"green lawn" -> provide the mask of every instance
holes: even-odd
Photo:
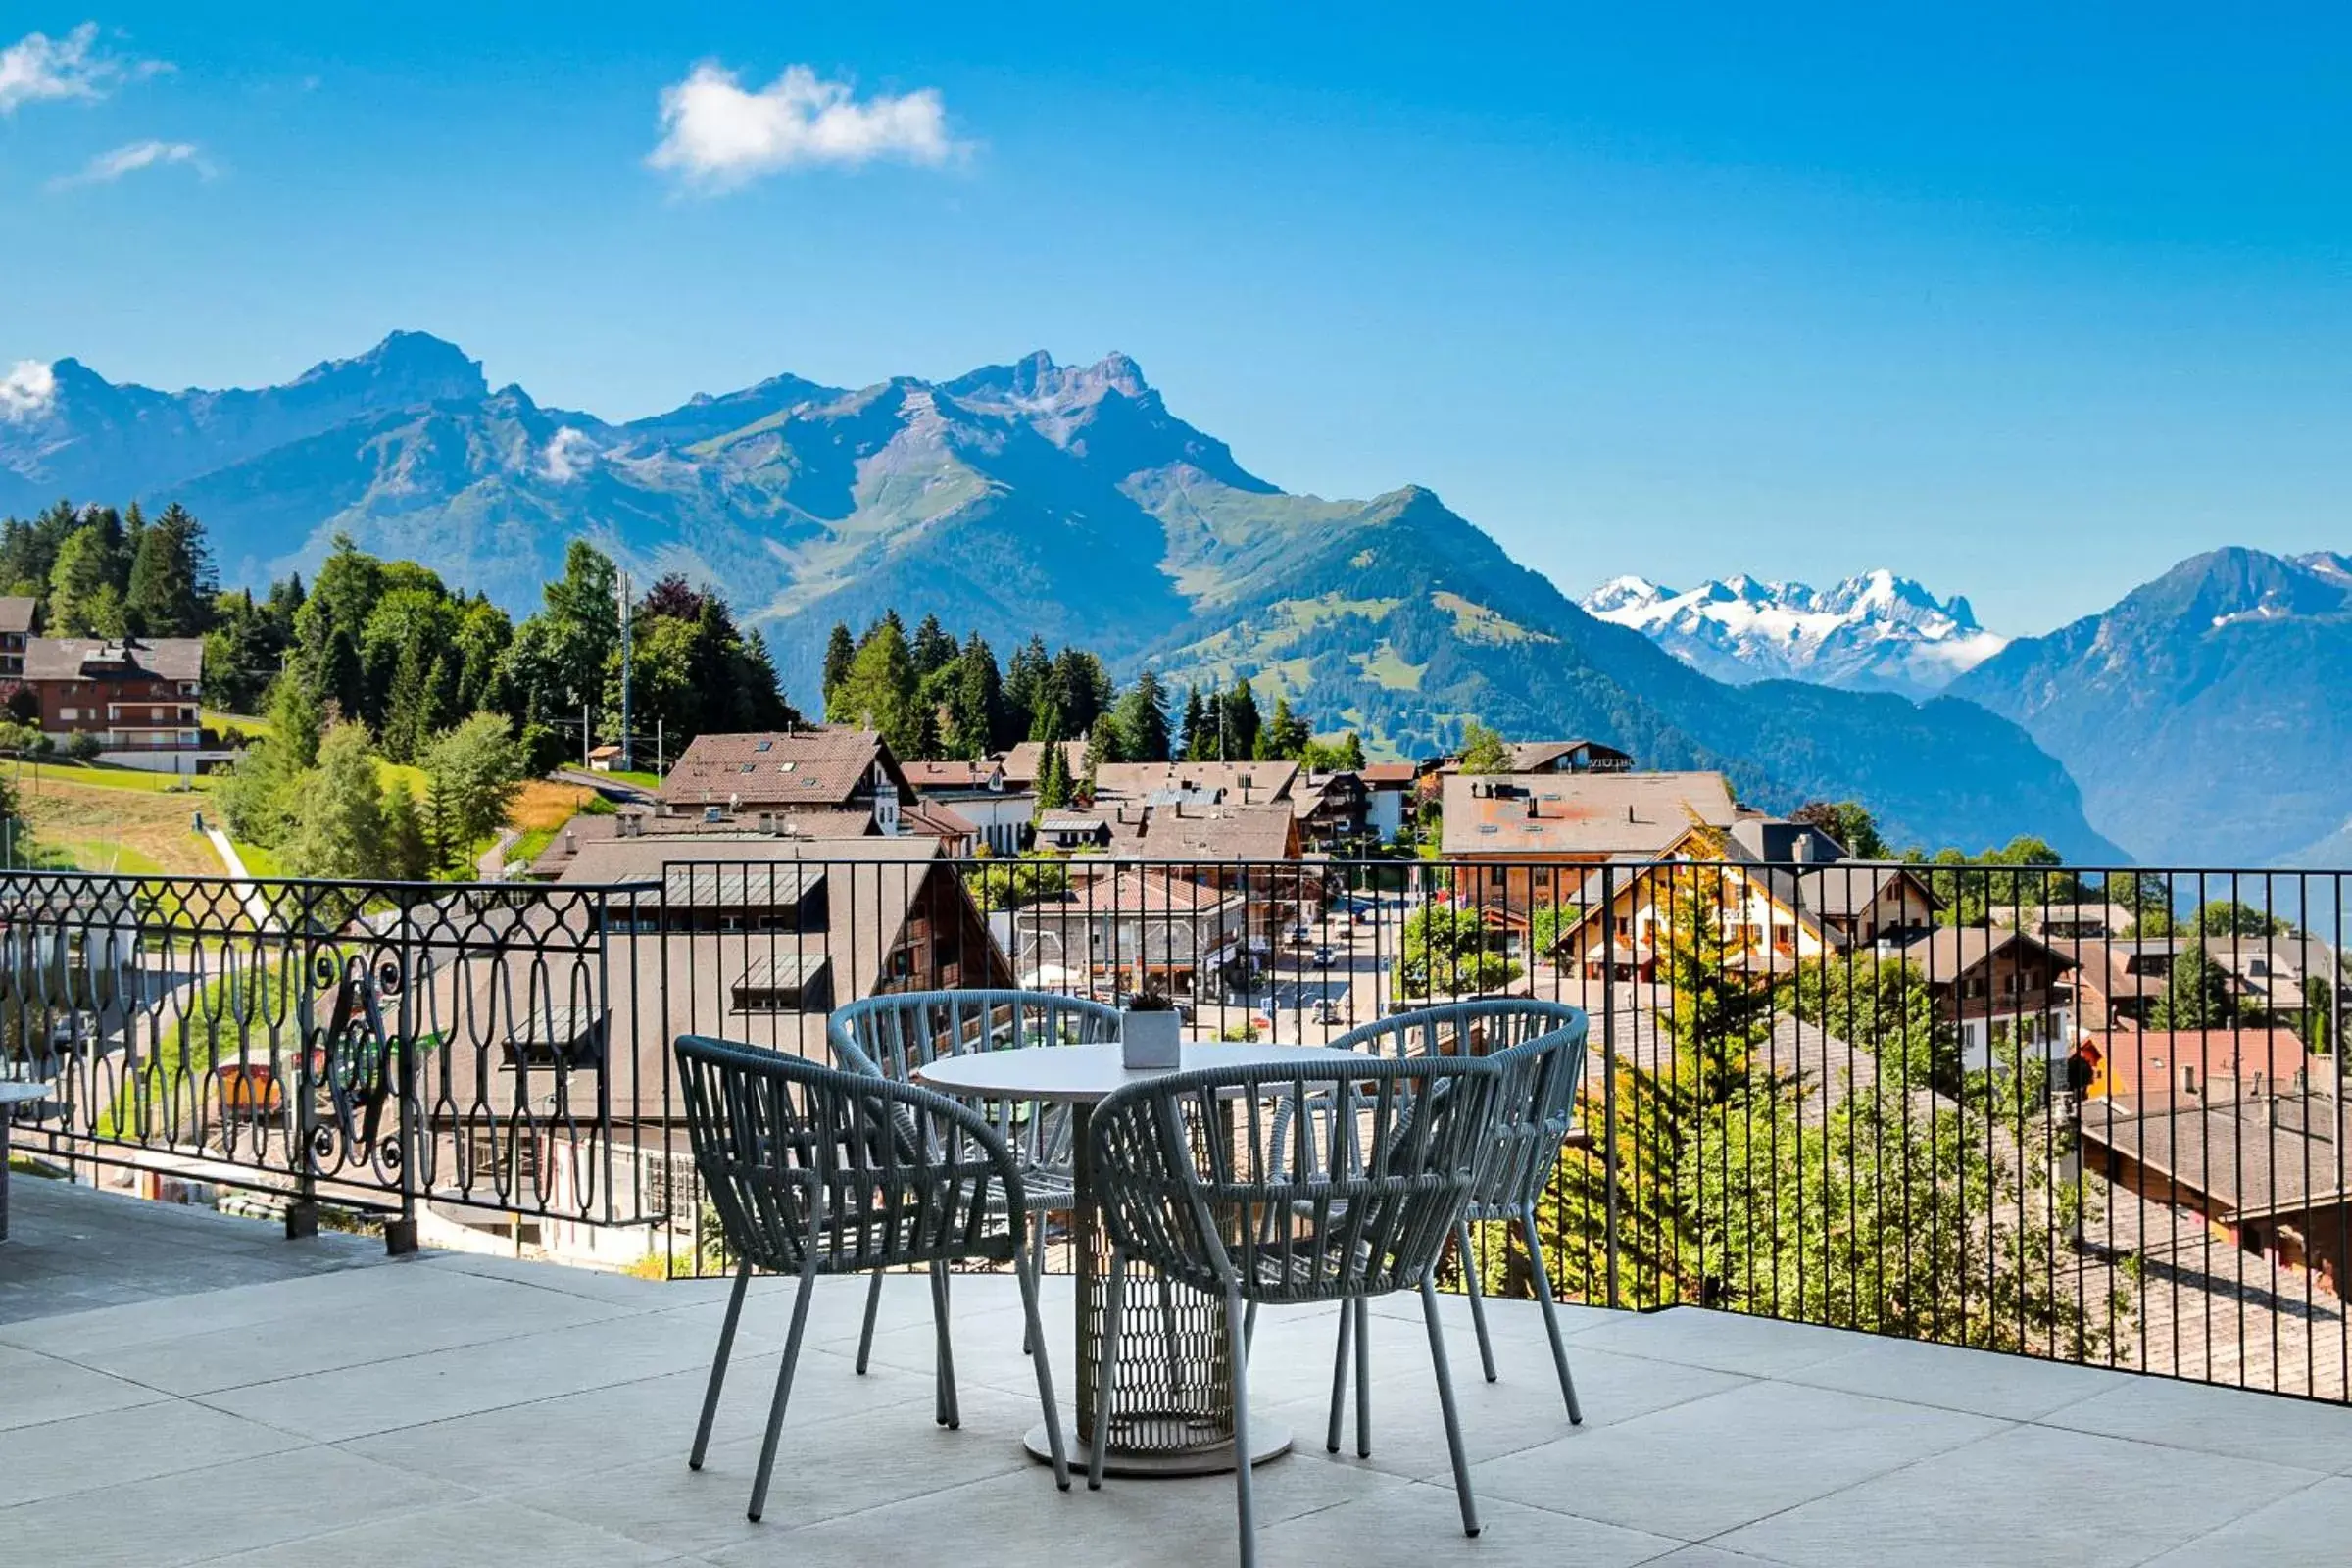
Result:
[[[606,776],[650,791],[658,791],[661,786],[661,776],[648,770],[626,770],[612,769]]]
[[[286,875],[272,851],[262,846],[231,840],[249,874],[257,878],[276,878]]]
[[[416,766],[392,762],[380,757],[375,758],[379,787],[388,790],[395,781],[406,782],[413,798],[420,803],[426,798],[428,791],[426,776],[422,770]]]
[[[169,793],[190,783],[199,791],[210,789],[212,781],[210,775],[184,776],[97,763],[82,763],[60,760],[44,760],[36,763],[28,761],[18,764],[24,776],[30,777],[34,774],[64,782],[153,793]]]
[[[165,874],[165,867],[150,856],[128,845],[103,840],[77,839],[44,843],[40,848],[45,861],[60,868],[145,876]]]

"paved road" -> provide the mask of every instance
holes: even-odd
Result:
[[[205,832],[223,861],[245,907],[257,930],[274,929],[275,921],[269,902],[257,887],[233,844],[220,828],[207,826]]]

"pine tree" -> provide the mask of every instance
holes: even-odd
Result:
[[[1062,745],[1056,741],[1046,747],[1036,787],[1040,811],[1062,808],[1071,805],[1073,786]]]
[[[1170,759],[1171,745],[1167,716],[1165,689],[1155,672],[1148,667],[1142,671],[1116,708],[1119,748],[1123,761],[1163,762]]]
[[[821,685],[822,708],[829,719],[833,713],[835,692],[847,678],[858,648],[846,622],[837,621],[829,634],[822,666]]]
[[[402,646],[387,704],[382,739],[383,755],[396,763],[412,763],[440,725],[434,684],[434,670],[446,668],[428,653],[422,641],[412,639]]]
[[[90,522],[69,535],[59,550],[50,575],[47,622],[52,635],[68,637],[116,637],[124,632],[121,592],[114,578],[113,547],[99,524]]]
[[[1001,743],[1037,737],[1039,710],[1048,704],[1054,680],[1053,661],[1041,637],[1034,636],[1014,652],[1004,673],[1003,688],[1004,710]]]
[[[399,881],[422,881],[431,878],[434,857],[428,838],[421,809],[407,779],[395,779],[385,794],[382,810],[386,847],[385,875]]]
[[[1200,760],[1203,732],[1208,723],[1207,709],[1199,686],[1195,683],[1188,686],[1187,695],[1182,716],[1182,733],[1175,749],[1178,756],[1187,760]]]
[[[215,589],[202,524],[174,501],[150,524],[131,530],[135,536],[125,597],[125,614],[138,618],[144,635],[162,638],[200,635],[210,622],[209,608]]]
[[[1088,733],[1082,750],[1080,765],[1080,793],[1091,800],[1096,792],[1099,770],[1103,763],[1113,763],[1126,760],[1121,753],[1119,730],[1110,715],[1101,715]]]
[[[915,674],[908,643],[895,614],[889,614],[871,628],[859,646],[847,674],[828,701],[827,717],[832,722],[876,729],[899,758],[920,756],[922,728]]]
[[[1250,682],[1246,677],[1238,680],[1224,698],[1224,729],[1219,760],[1246,760],[1254,757],[1261,719]]]
[[[1299,760],[1313,739],[1308,725],[1294,713],[1286,697],[1279,697],[1272,720],[1260,731],[1252,750],[1252,756],[1259,760]]]
[[[952,662],[958,654],[957,644],[945,631],[936,614],[926,613],[912,638],[911,655],[918,680],[929,677]]]
[[[1002,720],[1003,699],[1001,681],[993,652],[976,630],[970,633],[955,667],[955,684],[949,695],[949,719],[943,741],[948,752],[956,758],[978,760],[995,749]]]

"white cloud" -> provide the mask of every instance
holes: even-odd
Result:
[[[93,100],[102,98],[124,80],[139,79],[172,69],[167,62],[127,60],[104,53],[98,46],[98,24],[89,21],[57,39],[34,31],[0,50],[0,115],[12,114],[22,103],[61,100]]]
[[[708,61],[662,93],[662,139],[648,160],[653,167],[674,172],[689,184],[712,191],[731,189],[764,174],[809,165],[858,166],[883,157],[935,167],[960,150],[948,134],[944,106],[936,88],[857,100],[848,82],[821,80],[809,67],[793,65],[763,90],[745,90],[735,74]]]
[[[49,363],[26,360],[18,362],[5,376],[0,376],[0,421],[27,422],[47,412],[55,399],[55,377]]]
[[[202,156],[199,148],[191,143],[150,139],[123,145],[95,157],[78,172],[52,180],[49,187],[55,190],[95,183],[112,183],[127,174],[151,167],[186,164],[206,179],[212,178],[217,172]]]
[[[543,468],[547,477],[559,483],[567,483],[578,477],[595,458],[596,450],[590,438],[577,428],[568,425],[558,428],[542,452]]]

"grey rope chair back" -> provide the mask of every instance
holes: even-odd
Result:
[[[1437,1261],[1461,1211],[1492,1130],[1499,1072],[1477,1059],[1381,1061],[1357,1056],[1311,1068],[1217,1068],[1170,1075],[1116,1091],[1097,1106],[1092,1120],[1093,1163],[1103,1220],[1115,1247],[1179,1283],[1220,1297],[1233,1291],[1257,1303],[1325,1301],[1413,1288]],[[1286,1116],[1275,1126],[1281,1101],[1343,1100],[1356,1107],[1350,1116]]]
[[[1022,1246],[1022,1176],[1002,1140],[984,1118],[942,1095],[867,1074],[839,1071],[783,1054],[686,1035],[674,1047],[696,1167],[730,1250],[756,1268],[799,1274],[813,1256],[817,1273],[843,1273],[964,1258],[1010,1260]]]
[[[1022,1175],[1006,1146],[985,1119],[943,1095],[865,1072],[841,1071],[779,1053],[695,1036],[680,1036],[673,1046],[695,1165],[735,1261],[735,1276],[688,1463],[699,1471],[706,1457],[749,1280],[755,1268],[800,1275],[800,1282],[747,1513],[755,1523],[762,1517],[816,1277],[929,1264],[936,1335],[935,1418],[946,1427],[959,1424],[948,1316],[948,1263],[970,1258],[1013,1263],[1031,1338],[1040,1336],[1036,1275],[1024,1254],[1026,1212]],[[1066,1457],[1047,1356],[1033,1360],[1056,1484],[1068,1486]]]
[[[890,994],[865,999],[835,1009],[828,1022],[827,1039],[837,1066],[904,1084],[937,1058],[978,1051],[1117,1041],[1120,1028],[1118,1009],[1104,1003],[1048,993],[1008,990],[970,990]],[[1021,1163],[1031,1166],[1068,1168],[1073,1156],[1066,1109],[1023,1101],[989,1102],[980,1111]]]
[[[1550,1179],[1571,1127],[1584,1075],[1589,1020],[1582,1008],[1530,999],[1482,999],[1433,1006],[1363,1025],[1333,1040],[1332,1047],[1396,1059],[1426,1059],[1468,1055],[1493,1061],[1501,1073],[1494,1136],[1483,1156],[1467,1207],[1470,1218],[1515,1218],[1539,1197]]]

